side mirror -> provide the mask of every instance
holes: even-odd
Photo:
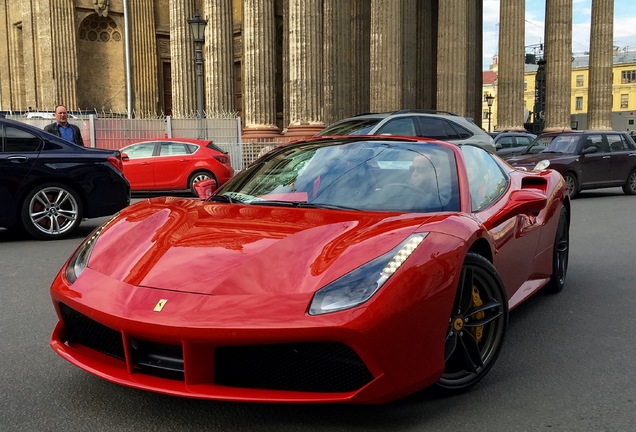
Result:
[[[125,153],[121,153],[121,157],[122,161],[128,161],[130,160],[129,156]]]
[[[535,189],[524,189],[512,192],[509,202],[491,219],[489,229],[494,227],[513,217],[523,214],[535,214],[544,209],[547,204],[547,196],[543,193]]]
[[[499,150],[503,148],[501,144],[499,143],[495,144],[496,151],[497,150]]]
[[[209,198],[216,191],[218,187],[217,183],[215,179],[210,178],[206,180],[201,181],[194,184],[194,188],[198,196],[201,200],[205,200]]]

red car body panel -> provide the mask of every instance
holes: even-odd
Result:
[[[382,403],[404,396],[438,381],[444,369],[444,341],[463,259],[475,241],[486,241],[506,289],[511,309],[545,284],[552,272],[552,253],[559,211],[567,196],[561,176],[554,171],[524,172],[510,169],[511,184],[494,206],[480,213],[471,213],[466,172],[459,168],[461,212],[428,214],[327,210],[227,204],[165,197],[142,201],[126,209],[103,230],[91,254],[90,265],[72,285],[61,269],[50,290],[59,317],[50,344],[61,357],[86,371],[122,385],[179,396],[230,401]],[[338,342],[352,348],[369,370],[373,378],[358,390],[339,392],[314,392],[235,387],[216,384],[214,375],[215,349],[228,346],[321,342]],[[427,232],[425,240],[376,294],[357,308],[311,316],[307,310],[315,291],[398,245],[412,233]],[[178,346],[183,350],[184,380],[174,380],[140,373],[127,343],[122,360],[71,342],[63,319],[62,304],[115,332],[133,345],[139,340]],[[501,219],[521,192],[548,197],[545,209],[536,214]],[[456,156],[461,163],[462,153],[457,147]]]
[[[202,171],[213,174],[219,186],[227,182],[234,174],[234,170],[231,165],[229,156],[216,150],[206,147],[211,141],[194,139],[180,139],[156,139],[130,144],[132,145],[150,142],[170,142],[191,144],[199,147],[194,153],[178,155],[155,155],[147,157],[131,158],[124,161],[124,173],[131,185],[131,191],[181,191],[189,189],[189,184],[192,174]],[[227,163],[220,162],[216,157],[223,156]],[[127,148],[119,150],[125,153]]]

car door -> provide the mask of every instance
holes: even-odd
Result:
[[[607,133],[607,139],[611,157],[611,171],[612,177],[609,182],[612,184],[620,185],[624,184],[630,173],[636,166],[636,150],[623,134],[615,133]]]
[[[153,166],[154,157],[158,143],[154,141],[148,141],[131,145],[122,149],[122,152],[128,157],[123,160],[124,168],[124,174],[131,184],[131,190],[151,190],[155,189],[154,169]]]
[[[189,146],[187,143],[171,141],[161,141],[159,147],[159,155],[154,159],[155,181],[156,188],[160,190],[184,190],[188,187],[187,183],[189,175],[193,170],[193,160]]]
[[[611,178],[611,157],[607,142],[604,138],[603,134],[590,134],[582,137],[583,142],[578,144],[580,155],[578,164],[579,180],[582,188],[595,187],[609,182]],[[597,150],[591,153],[586,153],[591,147]]]
[[[37,160],[44,142],[37,136],[25,130],[7,125],[0,125],[0,222],[8,219],[13,224],[13,218],[18,210],[18,196]]]

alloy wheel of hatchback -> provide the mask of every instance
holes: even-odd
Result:
[[[578,193],[578,182],[576,177],[571,173],[564,173],[563,176],[565,182],[568,190],[568,192],[571,198],[574,198]]]
[[[482,256],[469,252],[462,267],[459,283],[447,331],[444,351],[445,359],[445,367],[441,378],[436,385],[443,390],[453,392],[463,391],[473,386],[485,376],[494,364],[503,344],[508,318],[508,304],[504,292],[503,285],[493,265]]]
[[[625,184],[622,188],[625,194],[632,195],[636,194],[636,169],[633,169],[630,173]]]
[[[29,234],[40,239],[54,239],[61,238],[69,234],[79,226],[82,216],[82,206],[79,198],[74,190],[65,185],[49,183],[34,189],[28,194],[22,206],[22,224]]]

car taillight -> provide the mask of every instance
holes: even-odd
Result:
[[[123,174],[123,164],[120,153],[116,156],[108,156],[107,160],[110,163],[119,171]]]
[[[229,156],[225,155],[214,155],[216,156],[212,156],[221,163],[225,165],[229,164],[230,163],[230,159]]]

